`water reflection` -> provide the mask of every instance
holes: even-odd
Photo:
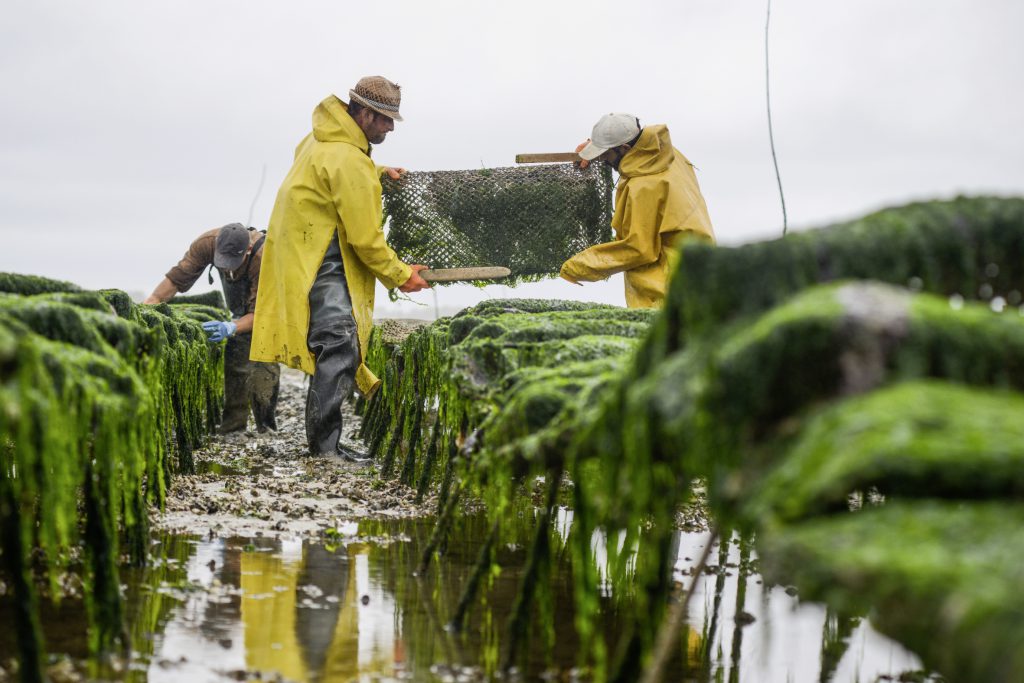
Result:
[[[878,634],[865,619],[833,614],[822,605],[802,602],[783,586],[765,586],[758,574],[741,571],[756,559],[750,546],[736,538],[720,546],[712,556],[716,558],[712,568],[698,580],[689,616],[690,650],[686,667],[687,681],[726,680],[731,682],[818,681],[846,682],[896,680],[905,672],[918,672],[922,667],[920,660],[896,642]],[[703,550],[708,535],[682,533],[676,571],[679,578],[688,572]]]
[[[498,550],[503,571],[489,576],[461,634],[446,630],[487,529],[487,520],[469,518],[453,535],[444,558],[424,580],[411,576],[431,527],[427,521],[367,522],[344,530],[328,544],[264,539],[162,539],[166,559],[142,576],[134,613],[145,616],[132,626],[140,663],[132,679],[155,681],[247,680],[278,675],[289,681],[416,680],[482,680],[494,675],[500,654],[500,643],[516,589],[527,536]],[[831,615],[817,605],[802,605],[781,587],[765,588],[756,573],[740,571],[754,560],[750,547],[735,540],[714,551],[711,572],[700,574],[679,658],[672,665],[670,680],[748,682],[795,681],[866,681],[921,668],[917,660],[899,646],[875,633],[865,621]],[[570,571],[563,565],[552,578],[551,606],[537,617],[524,673],[527,680],[551,674],[563,681],[576,663],[578,643],[574,634]],[[686,583],[707,538],[705,534],[679,533],[677,579]],[[616,637],[617,623],[608,598],[600,627],[610,641]],[[572,516],[563,512],[556,518],[556,541],[566,539]]]
[[[196,538],[168,535],[154,541],[152,563],[142,570],[126,570],[128,615],[133,655],[128,669],[104,678],[152,682],[253,680],[324,681],[411,680],[419,681],[488,680],[496,672],[533,525],[529,512],[511,522],[514,537],[494,548],[502,571],[487,575],[459,633],[447,629],[491,524],[482,516],[462,519],[452,533],[444,556],[423,579],[412,576],[431,531],[430,520],[350,523],[320,543],[282,539]],[[921,668],[917,658],[874,631],[866,620],[829,613],[820,605],[800,603],[782,587],[765,587],[756,572],[756,556],[751,547],[735,539],[712,550],[709,570],[698,575],[687,627],[666,680],[762,683],[797,681],[872,681]],[[570,680],[580,646],[574,625],[573,582],[565,547],[572,524],[571,511],[559,510],[553,529],[553,555],[558,559],[543,606],[535,610],[522,665],[523,679]],[[58,609],[44,606],[44,627],[52,650],[85,657],[84,612],[79,601],[65,600]],[[706,533],[679,533],[675,579],[686,586],[709,538]],[[612,644],[620,629],[610,581],[606,582],[597,629]],[[11,656],[14,640],[8,628],[10,604],[0,600],[0,657]],[[592,540],[599,564],[607,561],[608,540],[598,533]],[[624,541],[617,535],[611,542],[618,548]]]

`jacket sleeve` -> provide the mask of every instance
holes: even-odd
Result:
[[[382,227],[382,208],[381,185],[374,166],[369,158],[361,159],[355,158],[348,163],[334,164],[327,170],[334,203],[345,233],[345,238],[359,259],[386,288],[393,289],[405,283],[412,273],[411,268],[400,260],[394,250],[387,244]]]
[[[187,292],[201,275],[204,269],[211,265],[213,261],[217,229],[205,233],[192,242],[188,250],[177,265],[168,271],[165,276],[173,283],[179,292]]]
[[[662,247],[660,229],[660,204],[656,192],[648,189],[638,192],[630,192],[623,198],[624,208],[621,227],[619,231],[620,239],[588,248],[569,259],[561,267],[560,276],[572,282],[604,280],[614,274],[647,265],[658,260]]]

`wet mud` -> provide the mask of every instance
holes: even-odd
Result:
[[[377,480],[374,467],[321,456],[311,457],[307,452],[304,425],[305,374],[287,368],[282,372],[277,431],[256,432],[251,417],[248,431],[212,436],[207,446],[194,452],[197,475],[176,475],[167,492],[165,511],[151,514],[153,530],[200,536],[260,536],[272,538],[317,538],[353,520],[422,517],[434,513],[437,503],[429,494],[417,505],[415,491],[395,481]],[[345,403],[344,445],[362,453],[365,446],[356,438],[361,420],[352,411],[352,403]]]

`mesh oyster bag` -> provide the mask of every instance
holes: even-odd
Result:
[[[513,274],[502,285],[556,276],[563,261],[582,250],[611,239],[610,225],[614,187],[610,167],[598,163],[581,170],[570,164],[548,164],[535,166],[405,173],[398,181],[383,178],[383,203],[389,243],[406,263],[422,263],[436,269],[479,266],[506,266]]]

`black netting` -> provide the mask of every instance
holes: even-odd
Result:
[[[571,164],[549,164],[536,166],[406,173],[398,182],[384,178],[384,213],[389,222],[388,241],[404,261],[439,268],[479,266],[506,266],[513,274],[504,284],[556,275],[563,261],[585,248],[610,240],[613,186],[610,169],[601,163],[582,170]]]

